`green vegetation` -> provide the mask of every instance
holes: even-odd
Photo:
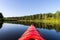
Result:
[[[56,29],[57,33],[58,32],[60,31],[60,11],[56,11],[56,13],[45,13],[41,14],[43,13],[32,15],[28,16],[16,17],[6,17],[4,18],[1,12],[0,15],[0,25],[1,23],[0,27],[1,29],[3,22],[3,21],[9,23],[13,23],[20,24],[29,25],[34,24],[36,27],[49,29]]]
[[[42,13],[34,15],[27,16],[17,17],[8,17],[4,18],[5,22],[8,23],[20,24],[29,25],[33,24],[37,27],[42,28],[46,29],[44,28],[49,29],[54,29],[58,32],[60,32],[60,11],[56,11],[56,13],[43,13],[42,15]]]
[[[24,22],[22,21],[27,22],[40,22],[53,24],[59,24],[60,20],[60,11],[56,11],[56,13],[43,13],[42,15],[42,13],[34,15],[27,16],[17,17],[7,17],[3,19],[6,21],[13,21]]]

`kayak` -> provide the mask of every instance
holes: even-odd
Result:
[[[45,40],[42,36],[37,30],[34,25],[31,25],[23,34],[20,38],[17,39],[19,40]]]

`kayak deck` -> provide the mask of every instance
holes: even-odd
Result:
[[[18,40],[45,40],[37,30],[34,25],[31,25],[24,33]]]

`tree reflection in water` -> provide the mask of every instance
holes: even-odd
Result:
[[[60,24],[54,24],[48,23],[36,22],[22,22],[16,21],[18,22],[14,21],[9,21],[6,23],[10,23],[19,24],[29,25],[33,24],[38,28],[49,29],[49,30],[54,29],[58,32],[60,32]]]
[[[0,22],[0,30],[2,28],[3,22]]]

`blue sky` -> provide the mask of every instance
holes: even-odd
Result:
[[[19,16],[31,15],[35,14],[44,13],[54,12],[53,13],[57,11],[58,10],[60,10],[60,0],[0,0],[0,12],[2,12],[4,17],[10,17],[14,16],[12,17]]]

